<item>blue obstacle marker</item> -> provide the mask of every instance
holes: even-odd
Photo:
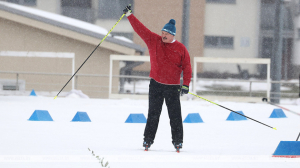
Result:
[[[72,118],[72,122],[91,122],[91,121],[87,113],[85,112],[77,112],[73,119]]]
[[[28,120],[31,121],[53,121],[53,120],[48,111],[46,110],[35,110],[34,112]]]
[[[145,114],[142,113],[138,114],[130,114],[126,121],[124,122],[127,123],[146,123],[147,121],[147,120],[144,115]]]
[[[236,121],[247,120],[247,118],[243,116],[241,116],[243,115],[245,114],[241,111],[235,111],[238,112],[236,113],[232,112],[230,114],[226,120],[229,121]],[[238,115],[240,114],[243,114],[241,115]],[[237,113],[240,113],[238,114]]]
[[[282,109],[274,109],[271,114],[269,118],[287,118],[285,114]]]
[[[300,141],[281,141],[277,147],[277,148],[274,153],[273,156],[274,157],[279,157],[296,158],[296,157],[299,158],[300,156]]]
[[[200,113],[189,113],[183,122],[184,123],[203,123],[203,121],[199,114]]]
[[[30,96],[37,96],[34,90],[33,88],[30,94]]]

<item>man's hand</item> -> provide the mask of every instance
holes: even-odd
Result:
[[[181,96],[183,96],[183,94],[188,94],[189,90],[189,86],[185,85],[182,85],[181,88],[181,92],[180,90],[181,94],[180,92]]]
[[[130,4],[127,6],[126,7],[123,11],[124,15],[125,13],[127,17],[128,16],[130,15],[132,11],[131,8],[131,4]]]

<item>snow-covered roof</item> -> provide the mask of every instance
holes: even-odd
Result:
[[[86,22],[68,17],[57,14],[28,7],[6,2],[0,2],[0,10],[2,10],[19,15],[50,24],[59,27],[71,30],[80,33],[91,36],[96,38],[103,39],[104,37],[108,32],[109,31],[99,26]],[[144,53],[145,49],[138,45],[133,43],[130,39],[124,37],[118,36],[116,36],[112,37],[109,33],[109,36],[105,39],[108,41],[114,43],[131,48]]]

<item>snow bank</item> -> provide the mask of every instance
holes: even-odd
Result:
[[[89,97],[80,90],[74,90],[76,89],[70,91],[70,93],[69,91],[65,97],[68,98],[82,98],[89,99]]]

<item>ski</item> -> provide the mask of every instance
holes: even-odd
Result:
[[[178,153],[180,153],[180,148],[178,146],[176,149],[177,154]]]
[[[180,153],[180,149],[182,148],[182,143],[177,143],[173,142],[173,144],[175,148],[177,153]]]
[[[181,148],[177,147],[175,148],[177,153],[180,153],[180,149]],[[147,147],[146,145],[144,151],[148,151],[149,149],[148,145]]]
[[[143,147],[146,149],[143,151],[148,151],[148,150],[152,144],[154,142],[148,142],[144,141],[143,143]]]

